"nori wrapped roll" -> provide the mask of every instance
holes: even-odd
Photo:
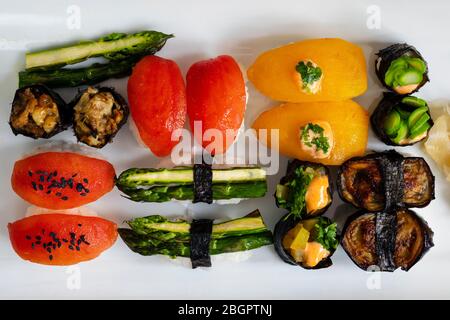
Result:
[[[21,88],[16,91],[12,105],[9,123],[12,130],[15,135],[19,134],[36,139],[41,138],[47,139],[52,137],[62,131],[67,129],[70,123],[71,113],[67,105],[61,97],[55,92],[43,85],[38,84]]]
[[[381,83],[389,90],[401,95],[410,94],[418,91],[425,83],[429,81],[428,74],[428,67],[426,62],[420,53],[412,46],[405,43],[403,44],[394,44],[386,48],[381,50],[376,54],[378,57],[375,61],[375,67],[376,73]]]
[[[332,263],[331,257],[334,253],[339,242],[337,232],[337,225],[328,218],[324,217],[320,217],[303,220],[298,219],[292,215],[288,214],[279,220],[274,229],[274,246],[277,253],[283,261],[289,264],[299,266],[305,269],[320,269],[330,267]]]
[[[422,99],[412,96],[401,96],[391,93],[386,92],[371,117],[371,122],[372,128],[381,141],[388,145],[399,146],[405,146],[414,144],[425,139],[428,135],[429,131],[434,124],[426,101]]]
[[[433,245],[433,233],[425,221],[418,216],[412,211],[405,208],[398,208],[388,212],[383,212],[373,213],[362,211],[356,213],[349,217],[346,223],[343,231],[341,244],[348,255],[358,267],[364,270],[377,271],[386,271],[390,272],[394,271],[398,268],[407,271],[415,265]]]
[[[329,169],[325,165],[295,159],[289,162],[286,174],[280,181],[276,188],[275,198],[277,207],[284,208],[288,210],[290,214],[303,219],[322,215],[332,203],[333,185],[330,179]]]
[[[96,148],[102,148],[108,143],[112,142],[113,138],[128,119],[129,109],[125,99],[112,88],[104,87],[95,88],[90,86],[85,90],[80,92],[69,105],[73,110],[73,123],[74,131],[78,141]]]
[[[398,206],[403,207],[426,207],[434,198],[434,177],[428,165],[424,159],[419,157],[404,157],[393,150],[383,152],[370,154],[366,156],[352,158],[348,160],[339,168],[337,180],[337,186],[340,197],[346,202],[353,204],[355,207],[362,208],[368,211],[375,212],[389,210]]]

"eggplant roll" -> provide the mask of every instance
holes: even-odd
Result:
[[[338,193],[343,200],[365,210],[373,212],[380,211],[398,206],[403,207],[426,207],[434,198],[434,177],[428,165],[424,159],[419,157],[405,157],[392,150],[385,152],[372,154],[362,157],[358,157],[347,160],[339,169],[337,179]]]
[[[71,114],[68,107],[62,98],[55,92],[43,85],[33,85],[21,88],[16,91],[12,105],[9,123],[12,130],[15,135],[21,134],[35,139],[42,138],[47,139],[68,128],[70,122]]]
[[[379,271],[393,271],[399,268],[407,271],[416,264],[433,245],[433,233],[424,220],[419,217],[411,210],[404,208],[398,208],[390,212],[386,213],[380,212],[376,213],[364,212],[358,212],[349,217],[343,230],[341,244],[345,251],[357,266],[364,270]]]
[[[324,217],[320,217],[301,220],[290,214],[287,214],[276,224],[274,232],[274,246],[277,253],[283,261],[289,264],[299,266],[305,269],[318,269],[330,267],[332,264],[331,257],[334,253],[339,243],[337,231],[337,225],[328,218]]]
[[[425,100],[412,96],[401,96],[391,93],[384,93],[384,97],[380,102],[371,117],[371,122],[372,128],[379,139],[388,145],[401,146],[405,146],[414,144],[427,138],[429,131],[433,125],[433,122],[427,102]]]
[[[75,99],[70,104],[73,109],[73,125],[76,137],[79,141],[92,147],[101,148],[111,141],[120,129],[126,123],[129,113],[129,108],[124,98],[112,88],[104,87],[97,88],[89,87],[87,89],[79,93]]]
[[[278,207],[287,209],[290,213],[298,218],[304,218],[318,216],[324,213],[332,203],[333,186],[330,178],[329,169],[321,164],[297,160],[289,161],[286,175],[280,181],[276,188],[275,199]]]
[[[378,57],[375,61],[375,68],[377,76],[382,84],[389,90],[401,95],[405,95],[413,93],[419,90],[425,83],[429,81],[428,74],[428,67],[426,62],[420,53],[413,46],[406,44],[395,44],[381,50],[376,54]]]

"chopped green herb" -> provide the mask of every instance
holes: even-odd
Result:
[[[299,218],[306,214],[306,202],[305,198],[307,189],[309,185],[314,177],[314,172],[304,167],[298,167],[295,171],[295,178],[290,181],[284,185],[278,185],[276,195],[279,206],[286,209],[290,211],[290,215],[294,215],[294,216]]]
[[[296,70],[301,76],[303,84],[303,89],[307,89],[312,84],[320,79],[322,75],[322,71],[319,67],[315,67],[311,61],[308,61],[306,64],[304,61],[300,61],[296,66]]]
[[[337,224],[332,222],[328,219],[321,217],[319,217],[316,225],[315,226],[316,236],[315,240],[321,244],[324,248],[330,251],[336,249],[338,244],[337,233]]]
[[[329,144],[328,138],[324,136],[324,129],[320,126],[316,124],[308,123],[302,130],[301,137],[305,145],[309,147],[311,147],[315,146],[317,150],[323,150],[324,153],[327,153],[329,149],[330,145]],[[312,131],[313,135],[311,136],[309,132],[310,131]]]

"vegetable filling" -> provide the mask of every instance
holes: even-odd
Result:
[[[399,94],[408,94],[416,90],[423,80],[424,75],[427,70],[426,64],[422,59],[405,55],[404,55],[392,61],[388,69],[385,74],[384,79],[385,83],[392,88]]]
[[[303,92],[310,94],[314,94],[320,91],[321,85],[322,76],[322,72],[321,68],[311,61],[299,61],[295,68],[296,72],[296,76]]]

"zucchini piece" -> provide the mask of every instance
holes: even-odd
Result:
[[[427,106],[427,102],[424,100],[420,98],[413,96],[406,96],[400,101],[404,104],[415,107],[425,107]]]
[[[411,112],[408,111],[401,107],[398,106],[393,109],[398,112],[400,116],[403,120],[407,120],[409,117],[411,113]]]
[[[425,114],[428,110],[428,108],[426,107],[419,107],[412,112],[408,118],[407,123],[408,121],[408,127],[411,129],[423,114]]]
[[[386,133],[390,136],[395,135],[399,129],[402,121],[400,114],[397,111],[393,110],[386,116],[384,123],[384,129]]]
[[[427,68],[425,63],[422,59],[418,58],[409,58],[407,61],[408,64],[412,67],[417,70],[421,73],[425,73]]]
[[[47,69],[59,67],[80,62],[92,57],[103,57],[111,61],[120,60],[134,56],[141,56],[153,54],[160,50],[167,40],[174,36],[155,31],[143,31],[133,34],[117,33],[113,33],[94,41],[88,41],[72,45],[33,52],[26,54],[26,70],[40,68]]]
[[[402,72],[400,72],[395,75],[395,81],[401,86],[403,86],[413,84],[417,84],[421,83],[423,76],[424,75],[417,70],[410,68]]]
[[[430,116],[426,113],[425,113],[420,116],[420,117],[410,129],[411,134],[412,134],[416,133],[418,129],[424,125],[426,123],[427,123],[430,118]]]
[[[406,139],[408,135],[408,127],[405,121],[401,121],[401,123],[396,135],[392,140],[393,142],[397,144],[401,144],[402,140]]]
[[[176,185],[191,185],[194,183],[193,170],[192,168],[177,168],[175,169],[129,169],[123,172],[119,177],[117,181],[118,186],[129,188],[138,187],[150,187],[158,185],[167,185],[171,184]],[[212,170],[213,174],[212,180],[213,184],[230,183],[242,183],[260,181],[266,181],[266,174],[264,169],[255,167],[250,167],[248,168],[214,169]]]
[[[424,122],[420,127],[416,127],[415,129],[410,131],[410,139],[414,139],[420,136],[425,132],[429,130],[428,129],[432,126],[427,122]]]

